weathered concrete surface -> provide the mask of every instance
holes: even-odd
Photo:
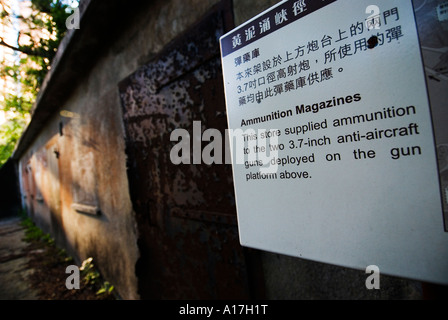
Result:
[[[266,285],[266,295],[268,299],[281,300],[348,300],[352,299],[361,300],[418,300],[423,298],[423,288],[420,282],[380,274],[380,290],[367,290],[365,283],[369,274],[365,274],[365,270],[356,270],[277,254],[263,252],[262,259]]]
[[[38,300],[38,295],[36,291],[30,287],[27,277],[34,271],[27,267],[28,259],[24,250],[27,245],[22,239],[25,237],[24,230],[19,224],[20,220],[17,218],[0,219],[0,300]]]
[[[121,106],[118,91],[118,83],[160,52],[166,45],[200,19],[218,0],[201,0],[137,1],[130,6],[122,0],[108,1],[92,1],[81,21],[81,28],[66,47],[67,55],[62,57],[45,89],[50,93],[43,94],[33,116],[32,124],[15,155],[19,160],[23,194],[29,214],[40,228],[54,237],[58,246],[66,248],[68,252],[78,263],[92,256],[102,274],[113,284],[123,299],[138,299],[135,264],[139,256],[137,245],[137,233],[132,205],[129,197]],[[75,209],[81,205],[100,210],[100,215],[86,214]]]
[[[235,23],[236,27],[237,26],[245,22],[250,19],[269,8],[276,4],[280,2],[280,0],[258,0],[254,1],[242,0],[233,0]]]
[[[219,0],[202,0],[134,1],[131,5],[123,0],[97,1],[87,1],[83,3],[92,3],[81,22],[81,29],[73,33],[71,40],[65,43],[66,48],[46,85],[35,110],[33,121],[15,154],[20,163],[24,195],[29,212],[39,226],[54,236],[59,245],[67,248],[70,255],[76,257],[79,262],[93,256],[102,274],[115,286],[122,297],[126,299],[138,298],[135,266],[140,254],[137,245],[138,233],[128,190],[129,186],[126,174],[126,160],[122,114],[118,92],[118,83],[137,69],[153,59],[176,38],[202,17]],[[365,274],[360,271],[325,265],[293,258],[261,252],[266,284],[267,297],[272,299],[325,298],[369,298],[364,286]],[[235,24],[239,25],[280,1],[272,0],[233,0]],[[420,293],[414,283],[394,282],[393,289],[378,298],[394,297],[413,298]],[[96,216],[74,211],[72,204],[88,205],[101,211],[101,215]],[[4,265],[9,270],[20,269],[20,265]],[[388,288],[386,279],[381,288]],[[141,199],[147,201],[149,196]]]
[[[193,120],[201,121],[202,128],[215,128],[223,133],[227,126],[218,40],[225,30],[226,7],[218,6],[183,36],[171,43],[158,57],[126,79],[120,86],[123,107],[130,192],[139,229],[139,246],[141,255],[136,270],[139,281],[139,292],[143,299],[246,299],[250,298],[245,255],[238,240],[231,168],[223,165],[209,166],[204,164],[176,166],[170,159],[170,151],[173,144],[169,137],[175,129],[193,130]]]

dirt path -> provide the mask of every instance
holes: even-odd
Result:
[[[34,271],[28,267],[29,260],[25,250],[28,244],[22,240],[25,236],[23,227],[20,227],[20,218],[8,218],[0,220],[0,300],[38,300],[38,294],[36,290],[31,287],[28,277]]]
[[[25,242],[26,228],[21,226],[20,218],[0,219],[0,300],[115,300],[115,294],[97,294],[100,283],[92,284],[81,281],[79,290],[69,290],[66,286],[66,267],[74,263],[72,258],[66,255],[65,250],[61,250],[52,242],[35,239]]]

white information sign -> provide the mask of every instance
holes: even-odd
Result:
[[[377,265],[382,273],[430,282],[448,284],[448,235],[444,227],[438,172],[431,116],[413,8],[411,0],[383,0],[371,1],[321,0],[298,0],[281,2],[222,37],[221,48],[237,207],[240,240],[242,245],[269,251],[363,270],[370,265]]]

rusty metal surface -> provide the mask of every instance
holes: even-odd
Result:
[[[226,213],[216,212],[197,210],[184,210],[180,208],[172,208],[171,213],[172,216],[175,217],[200,221],[204,221],[223,224],[237,226],[237,220],[235,215]]]
[[[193,121],[201,121],[203,130],[210,128],[218,129],[223,133],[227,126],[218,40],[223,33],[223,12],[218,10],[170,46],[156,59],[136,72],[120,84],[120,93],[122,101],[128,163],[128,175],[131,197],[138,225],[140,258],[135,269],[139,278],[139,293],[143,299],[197,299],[246,298],[250,297],[245,253],[239,243],[231,166],[222,164],[206,165],[173,165],[170,160],[170,150],[177,142],[170,142],[170,135],[173,130],[181,128],[193,133]]]

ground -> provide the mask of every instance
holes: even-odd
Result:
[[[23,225],[23,220],[15,218],[0,221],[0,288],[0,300],[107,300],[114,299],[114,294],[97,294],[101,283],[98,279],[92,284],[88,284],[80,278],[80,290],[69,290],[66,286],[66,278],[71,275],[65,273],[66,267],[75,263],[63,250],[55,246],[53,241],[49,236],[42,233],[33,226],[30,227],[30,223]]]
[[[81,279],[80,284],[80,289],[76,290],[68,290],[66,286],[66,279],[71,274],[66,274],[65,271],[67,266],[74,263],[61,254],[61,250],[53,245],[51,246],[43,242],[32,241],[26,249],[27,255],[29,259],[28,268],[35,271],[29,275],[29,282],[34,289],[38,292],[39,299],[48,300],[104,300],[110,298],[104,295],[97,295],[96,293],[99,288],[87,285]]]

